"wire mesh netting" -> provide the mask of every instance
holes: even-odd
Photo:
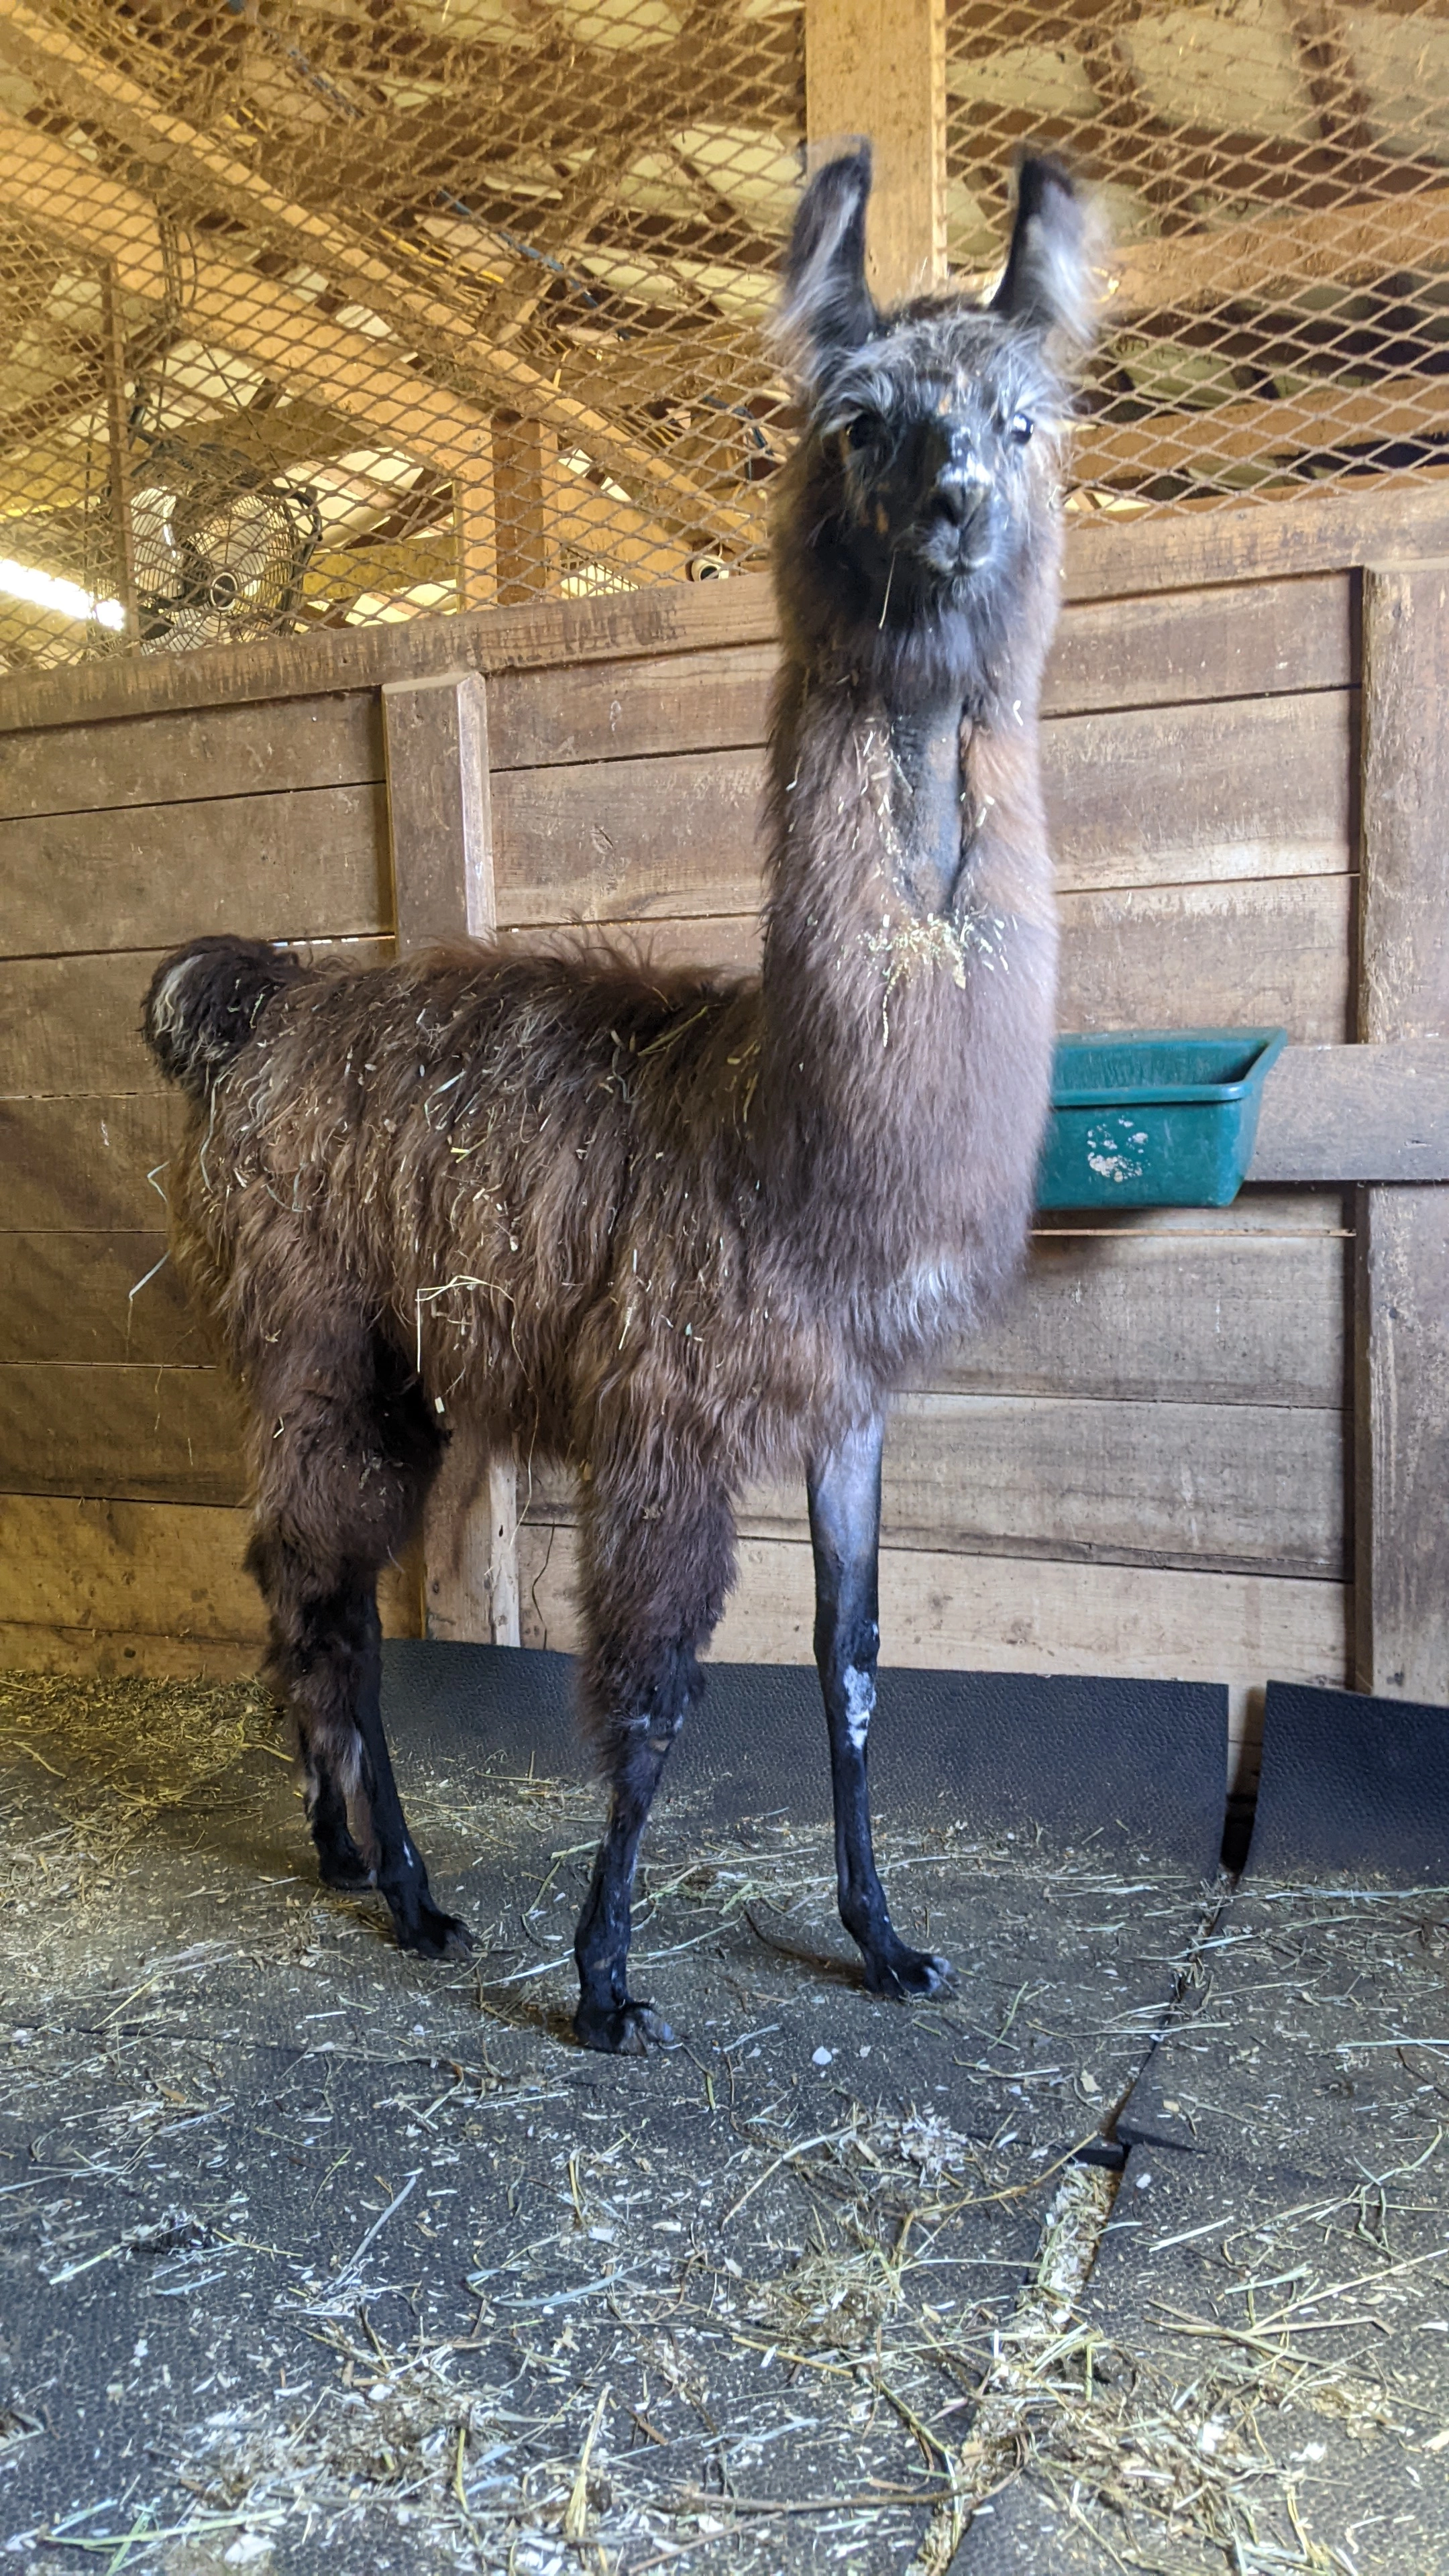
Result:
[[[804,162],[808,11],[780,0],[0,0],[0,633],[9,668],[102,652],[157,651],[728,572],[761,559],[766,497],[790,424],[759,330]],[[1326,478],[1433,469],[1445,457],[1449,316],[1449,22],[1444,3],[1234,0],[1166,9],[1102,0],[1057,7],[968,0],[948,14],[946,155],[951,259],[979,276],[999,257],[1010,154],[1027,137],[1055,143],[1101,187],[1115,238],[1113,306],[1080,428],[1075,506],[1131,512],[1277,492]]]
[[[1118,0],[1047,9],[971,0],[951,15],[948,64],[948,222],[952,259],[968,269],[991,261],[1000,232],[1004,156],[1027,135],[1050,142],[1098,181],[1113,242],[1111,306],[1076,445],[1077,505],[1126,511],[1300,490],[1310,483],[1432,468],[1449,460],[1449,19],[1441,0],[1335,6],[1335,0],[1210,0],[1210,5],[1153,9]]]

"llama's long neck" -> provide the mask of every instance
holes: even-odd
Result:
[[[791,1227],[801,1260],[864,1307],[919,1274],[975,1279],[1012,1263],[1029,1206],[1036,1135],[1044,1109],[1051,1040],[1055,943],[1036,765],[1034,684],[968,716],[965,690],[849,677],[824,680],[795,665],[783,674],[772,741],[773,853],[763,972],[763,1040],[756,1124],[778,1217]]]

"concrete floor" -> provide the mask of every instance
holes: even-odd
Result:
[[[886,1805],[879,1835],[901,1929],[955,1958],[955,1992],[911,2011],[866,1996],[833,1913],[829,1833],[818,1804],[712,1799],[686,1782],[652,1832],[637,1938],[638,1987],[666,2009],[684,2045],[644,2064],[586,2057],[570,2041],[567,1945],[598,1821],[598,1796],[566,1762],[474,1757],[467,1718],[396,1743],[406,1798],[438,1892],[478,1933],[474,1960],[435,1968],[399,1955],[378,1907],[320,1891],[273,1713],[255,1689],[31,1680],[0,1679],[0,1790],[9,1816],[0,1965],[0,2566],[502,2571],[961,2569],[1334,2570],[1412,2576],[1449,2564],[1449,1894],[1214,1886],[1143,1853],[983,1835],[965,1819]],[[1121,2106],[1122,2176],[1069,2162]]]

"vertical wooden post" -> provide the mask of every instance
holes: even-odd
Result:
[[[1449,1188],[1423,1185],[1362,1187],[1357,1193],[1355,1383],[1355,1686],[1379,1695],[1449,1702]],[[1449,728],[1449,565],[1366,571],[1363,577],[1362,814],[1358,1036],[1362,1043],[1449,1036]]]
[[[125,639],[134,646],[139,640],[131,495],[128,408],[126,388],[124,326],[114,265],[108,262],[102,275],[102,318],[107,406],[109,494],[116,596],[125,613]]]
[[[874,157],[874,188],[868,216],[869,271],[876,296],[890,301],[942,282],[946,273],[945,0],[805,0],[807,133],[812,147],[825,147],[859,135],[871,139]]]
[[[544,595],[554,586],[557,575],[553,496],[557,457],[556,433],[536,421],[500,420],[495,427],[493,465],[497,561],[497,595],[501,604],[520,604]]]
[[[456,579],[460,608],[468,610],[495,604],[498,576],[494,476],[490,441],[488,454],[480,454],[475,466],[454,476],[453,490]]]
[[[385,684],[381,691],[399,954],[453,937],[490,937],[496,925],[485,685],[476,673],[453,673],[434,678]],[[483,1461],[459,1442],[450,1449],[428,1502],[423,1535],[424,1614],[427,1634],[471,1642],[519,1644],[516,1465],[512,1458]]]

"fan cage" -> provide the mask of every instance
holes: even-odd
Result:
[[[0,20],[0,659],[10,669],[732,574],[762,561],[769,493],[792,423],[760,331],[805,160],[808,13],[780,0],[515,0],[14,0]],[[1013,154],[1028,140],[1057,148],[1095,185],[1110,226],[1105,331],[1082,398],[1070,508],[1126,516],[1215,507],[1443,468],[1449,449],[1449,6],[1226,0],[1167,8],[1094,0],[1053,8],[968,0],[947,11],[941,171],[953,272],[981,288],[999,261]],[[187,573],[167,591],[160,528],[191,532]]]

